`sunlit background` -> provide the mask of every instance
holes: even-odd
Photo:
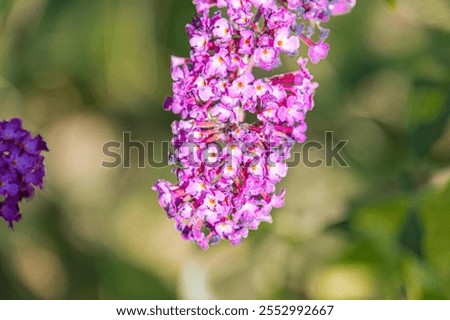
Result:
[[[23,219],[12,231],[0,220],[0,299],[209,299],[449,299],[450,294],[450,3],[445,0],[359,0],[354,12],[329,22],[331,51],[328,59],[319,65],[310,67],[320,85],[317,93],[315,110],[308,115],[309,138],[323,142],[326,131],[333,131],[335,138],[350,140],[342,154],[351,167],[292,168],[280,186],[287,188],[286,207],[273,211],[274,223],[265,225],[237,247],[222,243],[202,252],[195,244],[183,241],[158,204],[151,186],[158,178],[173,179],[169,168],[138,168],[135,152],[129,168],[102,169],[102,145],[109,140],[121,141],[122,132],[131,132],[133,140],[168,141],[171,136],[170,123],[178,117],[162,110],[162,100],[172,92],[169,68],[170,55],[188,56],[189,46],[183,27],[194,15],[194,7],[189,0],[81,0],[0,0],[0,119],[23,117],[25,126],[35,134],[41,133],[48,143],[46,188],[31,202],[22,204]],[[281,72],[295,69],[295,59],[286,58]]]

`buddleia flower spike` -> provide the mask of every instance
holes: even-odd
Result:
[[[272,222],[271,211],[284,205],[285,190],[277,192],[276,185],[287,173],[286,162],[295,143],[303,143],[306,139],[306,115],[314,106],[314,93],[318,86],[307,68],[307,62],[317,63],[328,56],[329,46],[325,41],[329,33],[323,26],[331,17],[347,13],[355,6],[355,0],[193,0],[198,13],[186,28],[191,49],[189,58],[172,57],[173,96],[166,99],[163,108],[180,115],[182,119],[172,124],[173,137],[171,142],[174,151],[171,158],[176,167],[173,171],[179,181],[175,184],[159,179],[152,189],[157,191],[160,205],[175,222],[176,227],[184,239],[195,241],[203,250],[222,240],[228,241],[234,246],[248,236],[249,230],[256,230],[261,222]],[[298,70],[269,78],[256,78],[252,71],[254,67],[270,71],[281,66],[281,55],[297,56],[301,44],[308,46],[308,58],[297,58]],[[257,121],[249,124],[245,119],[246,114],[253,114]],[[217,11],[209,14],[212,8]]]

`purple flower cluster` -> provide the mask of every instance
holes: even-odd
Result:
[[[42,189],[45,172],[45,168],[43,163],[44,157],[40,154],[44,151],[48,151],[47,145],[40,135],[33,137],[30,132],[22,128],[22,124],[20,119],[15,118],[8,121],[0,121],[0,216],[12,227],[14,222],[20,221],[21,216],[19,209],[19,204],[24,198],[30,200],[34,194],[35,187]]]
[[[153,188],[158,194],[159,203],[176,222],[176,226],[184,238],[198,243],[203,250],[223,239],[237,245],[247,236],[249,230],[256,230],[262,221],[271,222],[271,209],[284,206],[284,191],[276,193],[276,185],[287,173],[286,161],[295,142],[301,143],[306,140],[306,130],[305,115],[314,105],[313,97],[317,86],[306,67],[307,58],[298,58],[298,71],[267,78],[255,79],[252,70],[254,66],[268,71],[281,66],[280,54],[297,55],[301,42],[309,47],[308,55],[311,62],[316,63],[327,56],[329,47],[325,40],[329,31],[320,25],[328,21],[331,16],[349,12],[355,4],[355,0],[194,0],[198,14],[186,27],[192,52],[189,58],[172,57],[173,97],[167,98],[164,104],[165,109],[181,115],[182,119],[172,124],[174,153],[172,159],[178,167],[173,170],[179,181],[176,185],[160,179]],[[209,11],[213,6],[226,11],[228,18],[223,17],[220,10],[210,16]],[[251,124],[244,121],[247,114],[255,114],[257,121]]]

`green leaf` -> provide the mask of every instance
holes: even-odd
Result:
[[[405,285],[406,297],[408,299],[446,299],[441,282],[437,276],[435,271],[428,264],[423,261],[416,259],[412,256],[404,256],[402,263],[403,280]]]
[[[439,274],[443,286],[446,290],[447,297],[450,297],[450,252],[449,248],[450,240],[450,216],[449,212],[450,204],[450,183],[445,190],[428,190],[423,193],[420,198],[420,206],[423,214],[424,230],[426,236],[424,239],[424,254],[429,263]]]

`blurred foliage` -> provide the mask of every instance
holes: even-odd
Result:
[[[67,0],[0,1],[0,119],[21,116],[33,132],[43,134],[51,149],[46,161],[48,172],[46,187],[33,201],[22,205],[23,219],[11,232],[4,223],[0,224],[0,299],[173,299],[177,298],[326,299],[450,299],[450,6],[447,0],[359,1],[353,13],[330,21],[332,50],[328,60],[317,66],[309,66],[320,85],[316,98],[316,108],[308,117],[310,139],[323,141],[325,131],[333,131],[336,139],[349,139],[343,155],[350,167],[292,168],[282,184],[287,190],[286,206],[273,212],[274,224],[263,226],[241,245],[233,248],[223,243],[204,253],[190,243],[183,242],[158,205],[150,187],[158,177],[172,179],[170,169],[138,168],[135,153],[132,168],[104,169],[100,165],[105,158],[101,153],[102,144],[110,140],[120,140],[123,132],[130,132],[134,140],[167,141],[171,137],[170,124],[177,117],[162,110],[161,103],[172,92],[169,68],[170,55],[188,55],[189,48],[183,26],[193,17],[194,8],[189,0],[146,1],[142,0],[71,1]],[[282,72],[295,68],[295,60],[286,59]]]
[[[397,1],[395,0],[385,0],[386,3],[390,8],[395,9],[397,4]]]

